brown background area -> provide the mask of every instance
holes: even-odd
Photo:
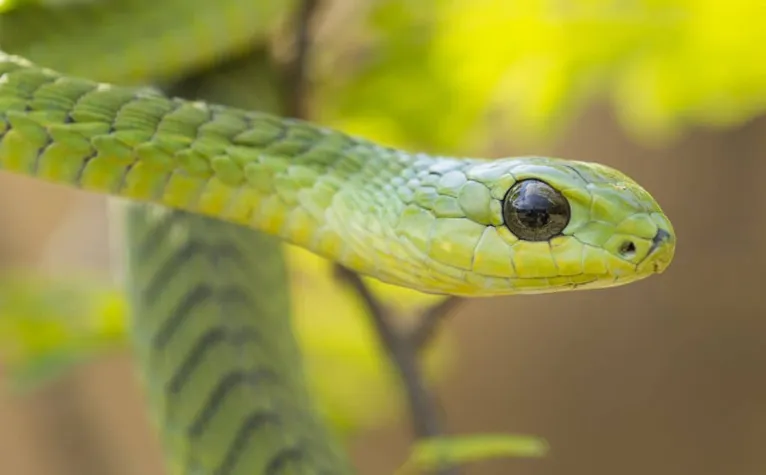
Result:
[[[673,145],[657,149],[641,148],[627,139],[604,108],[593,107],[549,153],[569,158],[599,161],[620,168],[649,188],[675,224],[679,242],[675,261],[667,273],[631,286],[602,291],[472,301],[450,323],[460,345],[460,359],[452,377],[438,392],[451,429],[456,432],[514,432],[546,436],[553,449],[547,460],[494,461],[475,465],[468,472],[473,475],[507,474],[524,475],[754,475],[766,469],[766,451],[759,450],[766,442],[766,385],[763,381],[766,329],[763,271],[766,251],[763,235],[766,224],[766,161],[766,118],[729,131],[695,130]],[[159,454],[128,355],[116,355],[81,368],[70,377],[22,400],[0,389],[0,475],[161,475]],[[5,263],[29,266],[72,265],[103,266],[106,252],[102,199],[2,174],[0,178],[0,245]],[[399,465],[409,442],[406,425],[389,427],[361,436],[352,446],[354,457],[363,474],[388,475]],[[44,253],[51,232],[66,219],[75,219],[63,212],[80,208],[76,219],[77,253]]]

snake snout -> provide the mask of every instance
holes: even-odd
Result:
[[[654,273],[662,273],[669,265],[673,257],[675,249],[675,236],[669,231],[659,227],[653,239],[645,260],[651,263],[651,268]]]
[[[652,240],[652,243],[649,252],[650,255],[658,248],[664,243],[672,239],[672,235],[665,229],[659,228],[656,234]]]

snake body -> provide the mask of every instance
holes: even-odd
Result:
[[[28,5],[0,15],[0,37],[4,49],[71,75],[126,85],[144,85],[148,83],[166,83],[179,79],[183,72],[202,69],[216,63],[222,56],[238,55],[265,41],[278,21],[286,17],[297,2],[293,0],[265,1],[241,0],[217,0],[213,2],[194,0],[90,0],[69,2],[65,0],[58,6]]]
[[[540,157],[497,159],[456,158],[407,153],[305,122],[251,111],[165,97],[152,91],[119,87],[66,77],[16,57],[0,57],[0,110],[3,114],[0,154],[3,169],[78,188],[199,213],[257,229],[337,261],[358,272],[392,283],[428,292],[479,296],[601,287],[627,283],[664,270],[674,254],[673,227],[649,192],[625,175],[604,165]],[[543,241],[521,240],[504,224],[503,200],[514,185],[528,179],[540,179],[559,191],[568,201],[571,217],[560,235]]]
[[[127,214],[128,281],[133,309],[133,339],[137,357],[166,446],[168,461],[176,473],[229,475],[270,473],[342,474],[351,470],[317,415],[303,380],[300,357],[290,332],[284,270],[274,238],[299,245],[357,271],[394,284],[434,293],[479,296],[551,292],[622,285],[664,270],[673,258],[676,237],[670,222],[650,194],[629,177],[604,165],[542,157],[494,159],[448,157],[406,152],[306,122],[260,112],[171,97],[150,90],[91,81],[77,75],[130,85],[166,79],[182,61],[187,68],[206,63],[226,46],[213,41],[210,51],[191,55],[174,39],[171,49],[136,43],[135,54],[108,55],[109,40],[89,46],[91,54],[67,55],[57,41],[35,41],[40,28],[23,29],[36,17],[32,7],[3,19],[3,24],[17,25],[5,43],[50,67],[66,68],[66,76],[14,55],[0,54],[0,169],[156,207],[132,205]],[[508,209],[514,203],[538,205],[549,198],[567,215],[550,238],[520,229]],[[125,0],[118,2],[139,24],[152,25],[151,1]],[[72,25],[89,24],[86,12],[111,11],[103,4],[70,7]],[[43,33],[58,38],[77,37],[84,29],[63,27]],[[242,13],[251,3],[228,0],[228,15]],[[231,28],[232,42],[242,49],[246,28]],[[549,225],[547,216],[532,214],[525,222]],[[168,32],[168,38],[188,38],[188,31]],[[155,2],[159,19],[164,8],[174,1]],[[104,37],[116,22],[102,21]],[[546,185],[557,194],[540,195]]]
[[[133,326],[134,351],[146,377],[150,401],[160,423],[172,473],[231,475],[268,474],[317,474],[338,475],[352,472],[323,423],[306,388],[299,352],[284,308],[289,308],[288,295],[282,289],[288,276],[272,237],[235,225],[163,207],[130,206],[127,210],[127,226],[129,291],[135,316]]]

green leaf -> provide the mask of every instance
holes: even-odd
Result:
[[[481,434],[477,435],[443,437],[427,439],[414,444],[409,460],[397,471],[401,475],[434,469],[446,465],[456,465],[497,458],[512,457],[538,458],[546,455],[548,451],[548,444],[544,439],[523,435],[501,434]]]

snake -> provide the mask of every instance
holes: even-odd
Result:
[[[172,69],[159,59],[148,67],[120,63],[117,74],[108,64],[88,79],[88,56],[75,59],[67,74],[51,67],[65,55],[35,53],[28,56],[50,59],[41,65],[20,54],[0,53],[0,170],[121,200],[126,286],[132,302],[132,344],[162,438],[170,471],[180,474],[353,474],[350,462],[317,411],[305,382],[300,353],[290,329],[286,273],[278,252],[279,242],[299,246],[366,276],[427,293],[473,297],[489,297],[612,288],[665,272],[674,257],[676,237],[672,224],[651,193],[620,171],[599,163],[540,156],[493,158],[445,156],[404,150],[283,114],[178,96],[139,85],[151,71],[163,80]]]

